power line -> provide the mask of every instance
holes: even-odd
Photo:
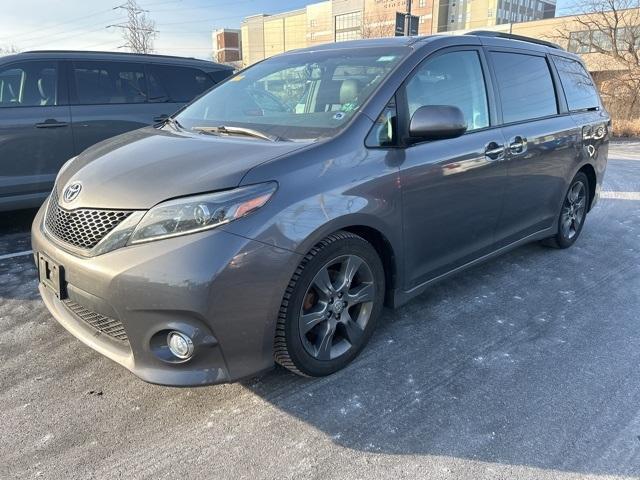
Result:
[[[44,35],[39,35],[24,39],[19,42],[22,43],[26,42],[28,44],[36,39],[40,42],[45,41],[49,41],[56,37],[62,36],[66,38],[68,34],[72,34],[75,32],[79,32],[86,33],[89,29],[100,26],[104,28],[105,24],[121,20],[123,18],[120,16],[114,17],[97,22],[95,22],[68,30],[61,31],[57,33],[55,33]],[[71,35],[72,38],[75,35]]]
[[[45,31],[52,29],[52,28],[57,29],[61,26],[71,24],[89,18],[93,18],[98,15],[101,15],[108,12],[112,11],[111,7],[109,9],[97,11],[90,14],[79,17],[76,17],[63,22],[58,23],[54,26],[46,27],[35,30],[24,32],[16,35],[12,35],[9,37],[5,37],[1,40],[8,39],[14,40],[27,35],[31,35],[37,32],[40,36],[44,30]],[[24,39],[19,41],[25,41]]]

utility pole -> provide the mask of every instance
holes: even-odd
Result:
[[[141,9],[135,0],[127,0],[124,4],[114,7],[113,10],[123,9],[126,13],[128,18],[126,22],[120,24],[108,25],[107,28],[121,28],[125,44],[121,48],[128,48],[131,52],[147,54],[153,52],[153,44],[155,37],[158,32],[155,28],[155,22],[147,16],[148,10]]]
[[[406,4],[405,25],[405,36],[409,36],[410,34],[411,11],[412,4],[412,0],[406,0]]]
[[[512,29],[513,19],[512,20],[513,5],[515,0],[510,0],[509,3],[509,19],[508,17],[509,23],[509,31],[510,35],[512,33]],[[519,9],[519,4],[518,6],[518,11]]]

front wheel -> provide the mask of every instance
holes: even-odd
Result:
[[[275,339],[275,358],[277,362],[295,373],[306,376],[325,376],[340,370],[353,360],[365,345],[373,332],[382,309],[385,290],[385,280],[383,267],[377,252],[366,240],[350,232],[340,231],[329,236],[316,245],[305,257],[297,269],[287,288],[280,310]]]
[[[588,204],[590,200],[589,195],[589,182],[587,176],[580,171],[574,178],[571,183],[566,194],[558,219],[558,232],[553,236],[543,242],[545,245],[557,248],[567,248],[573,245],[581,233],[586,217]]]

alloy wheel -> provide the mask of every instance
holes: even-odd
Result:
[[[374,277],[371,268],[364,259],[355,255],[343,255],[328,262],[317,272],[305,294],[299,317],[299,331],[303,346],[306,352],[317,360],[332,360],[344,354],[359,344],[371,315],[375,297]]]
[[[568,192],[562,209],[560,225],[561,233],[563,237],[570,240],[574,238],[580,230],[581,225],[584,219],[586,211],[586,185],[581,181],[576,181],[571,187]]]

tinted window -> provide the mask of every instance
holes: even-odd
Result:
[[[205,73],[199,69],[184,67],[153,65],[148,65],[149,79],[149,100],[153,102],[188,102],[214,85],[213,80]]]
[[[502,104],[504,123],[514,122],[557,114],[557,105],[554,87],[548,64],[544,57],[522,54],[491,52]]]
[[[145,79],[143,66],[135,63],[115,62],[74,62],[73,72],[77,91],[77,100],[79,104],[124,104],[145,102],[147,97]]]
[[[554,62],[558,71],[566,97],[569,109],[573,111],[598,107],[600,103],[594,84],[589,74],[579,62],[561,57],[554,56]]]
[[[488,105],[485,84],[480,60],[477,51],[458,51],[441,55],[425,61],[407,84],[406,92],[410,117],[420,106],[431,105],[449,105],[458,107],[462,110],[469,130],[487,127],[489,123]]]
[[[53,106],[58,104],[57,93],[57,62],[24,62],[26,63],[14,64],[0,69],[0,107]]]

